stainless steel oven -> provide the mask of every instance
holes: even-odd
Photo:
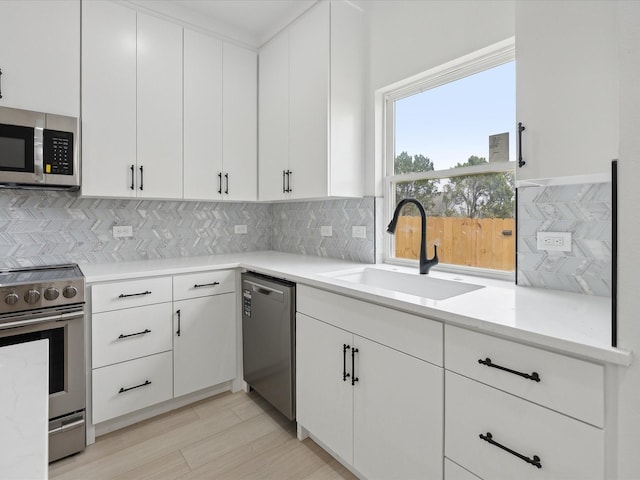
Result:
[[[0,187],[18,187],[78,190],[80,185],[80,177],[78,155],[78,118],[4,107],[0,107]]]
[[[48,339],[49,346],[49,462],[82,450],[86,447],[85,408],[84,311],[84,277],[76,265],[4,270],[0,272],[0,347],[43,339]]]

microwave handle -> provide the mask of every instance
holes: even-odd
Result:
[[[44,117],[36,119],[34,130],[34,169],[35,181],[38,183],[44,183],[44,133],[45,121]]]

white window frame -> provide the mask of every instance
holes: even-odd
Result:
[[[384,206],[384,230],[391,220],[396,204],[394,185],[398,182],[446,178],[480,173],[515,172],[516,161],[493,163],[464,167],[396,175],[392,175],[395,159],[395,105],[396,101],[504,64],[515,60],[515,39],[513,37],[423,73],[398,84],[383,94],[384,113],[382,117],[383,139],[383,157],[385,173],[383,184]],[[497,270],[462,266],[451,264],[439,264],[433,269],[505,280],[515,280],[515,272],[506,272]],[[383,261],[387,263],[408,266],[418,266],[418,260],[403,259],[394,257],[395,245],[395,236],[384,233],[383,246]]]

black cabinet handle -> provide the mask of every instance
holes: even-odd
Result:
[[[1,87],[1,81],[2,71],[0,68],[0,99],[2,98]]]
[[[141,166],[139,167],[140,173],[140,184],[139,188],[142,192],[143,188],[143,166]]]
[[[177,336],[181,336],[181,311],[179,308],[176,312],[178,319],[178,327],[176,332]]]
[[[352,363],[352,367],[351,386],[355,385],[355,382],[359,381],[359,379],[355,374],[355,354],[359,352],[360,351],[356,348],[351,349]]]
[[[132,190],[136,189],[134,187],[135,167],[133,164],[132,164],[130,167],[131,173],[131,182],[130,189]]]
[[[287,171],[287,193],[292,193],[291,182],[292,171],[288,170]]]
[[[212,286],[216,286],[220,284],[219,282],[211,282],[213,283],[199,284],[194,284],[194,287],[192,288],[199,288]]]
[[[524,125],[520,122],[518,124],[518,164],[519,168],[522,168],[526,163],[527,162],[523,160],[522,153],[522,133],[525,129]]]
[[[137,296],[141,296],[148,295],[152,293],[151,291],[144,291],[146,292],[142,292],[133,294],[120,294],[118,298],[125,298]]]
[[[478,363],[494,368],[511,373],[536,382],[540,382],[541,378],[537,372],[533,372],[530,374],[525,373],[516,371],[499,365],[494,364],[489,357],[488,357],[483,360],[479,358]]]
[[[225,192],[223,193],[228,194],[229,194],[229,174],[227,173],[225,173]]]
[[[287,192],[286,187],[286,182],[285,178],[286,176],[286,172],[287,171],[283,170],[282,175],[282,189],[283,193],[285,193]]]
[[[542,468],[540,456],[535,455],[531,458],[525,456],[493,440],[492,434],[487,431],[486,435],[480,434],[479,438],[509,453],[521,459],[527,463],[537,467],[538,469]]]
[[[343,344],[343,381],[346,381],[347,378],[350,377],[350,374],[346,372],[346,353],[350,348],[350,346],[346,344]]]
[[[118,339],[122,339],[135,336],[151,333],[151,330],[147,329],[146,329],[143,331],[130,334],[120,334],[118,337]]]
[[[126,388],[122,387],[120,389],[118,393],[120,394],[131,390],[146,386],[151,384],[152,382],[148,380],[147,379],[144,383],[131,387]]]
[[[218,175],[218,193],[221,194],[222,194],[222,172],[219,172]]]

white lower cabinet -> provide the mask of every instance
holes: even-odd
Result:
[[[362,476],[369,479],[442,479],[442,440],[443,374],[441,368],[387,346],[298,312],[296,329],[297,395],[297,421],[304,429]],[[333,319],[337,318],[341,312],[334,312]],[[310,303],[303,299],[303,308]],[[355,306],[362,303],[351,300]],[[302,288],[302,296],[308,290]]]
[[[564,479],[587,480],[604,479],[604,431],[600,429],[449,371],[447,371],[445,381],[446,387],[445,432],[445,455],[457,463],[485,480],[504,479]]]
[[[444,460],[444,480],[481,480],[480,478],[456,464],[446,457]]]
[[[233,379],[236,374],[236,343],[235,292],[226,294],[185,300],[174,302],[174,335],[173,350],[174,372],[174,397],[180,396]]]
[[[172,353],[169,351],[145,357],[96,369],[92,373],[93,395],[93,423],[97,423],[141,409],[172,398],[173,389],[172,364]]]

